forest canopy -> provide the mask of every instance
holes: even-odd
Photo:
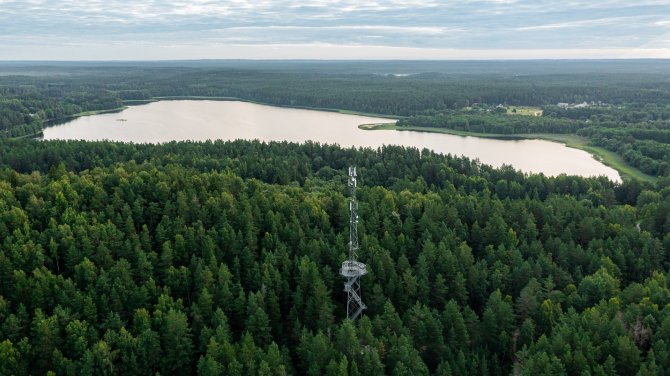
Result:
[[[27,141],[0,142],[0,374],[127,375],[181,374],[208,375],[262,374],[351,375],[376,374],[584,374],[660,374],[669,367],[670,283],[668,264],[670,201],[667,189],[653,189],[634,181],[616,185],[604,178],[526,176],[510,168],[493,169],[462,158],[437,155],[425,150],[388,147],[376,150],[356,150],[316,144],[263,143],[246,141],[139,145],[103,142]],[[347,252],[348,226],[346,166],[359,166],[361,260],[369,266],[362,290],[368,309],[356,325],[345,320],[343,282],[337,271]]]

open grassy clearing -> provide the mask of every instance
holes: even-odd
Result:
[[[510,115],[533,116],[542,116],[543,112],[542,108],[537,107],[527,106],[508,106],[507,109],[507,114]]]

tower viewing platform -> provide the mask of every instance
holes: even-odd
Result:
[[[356,261],[348,260],[343,262],[340,272],[341,275],[347,278],[355,277],[359,277],[367,274],[366,264]]]

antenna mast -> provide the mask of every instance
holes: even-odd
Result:
[[[360,282],[359,278],[367,274],[366,265],[357,261],[358,257],[358,231],[357,227],[358,223],[358,217],[357,213],[358,205],[356,198],[356,167],[349,167],[349,175],[348,184],[350,191],[349,207],[350,209],[350,225],[349,256],[347,260],[342,263],[341,271],[341,275],[347,279],[343,286],[348,295],[347,306],[347,318],[354,321],[358,318],[367,307],[362,301],[360,290]]]

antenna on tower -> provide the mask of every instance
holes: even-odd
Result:
[[[356,198],[356,167],[349,167],[349,175],[348,184],[350,192],[349,206],[350,210],[350,225],[349,256],[347,260],[342,263],[340,274],[347,279],[343,286],[348,295],[347,306],[347,318],[354,321],[358,318],[367,307],[362,301],[360,290],[360,278],[367,273],[366,265],[358,261],[358,217],[357,213],[358,205]]]

